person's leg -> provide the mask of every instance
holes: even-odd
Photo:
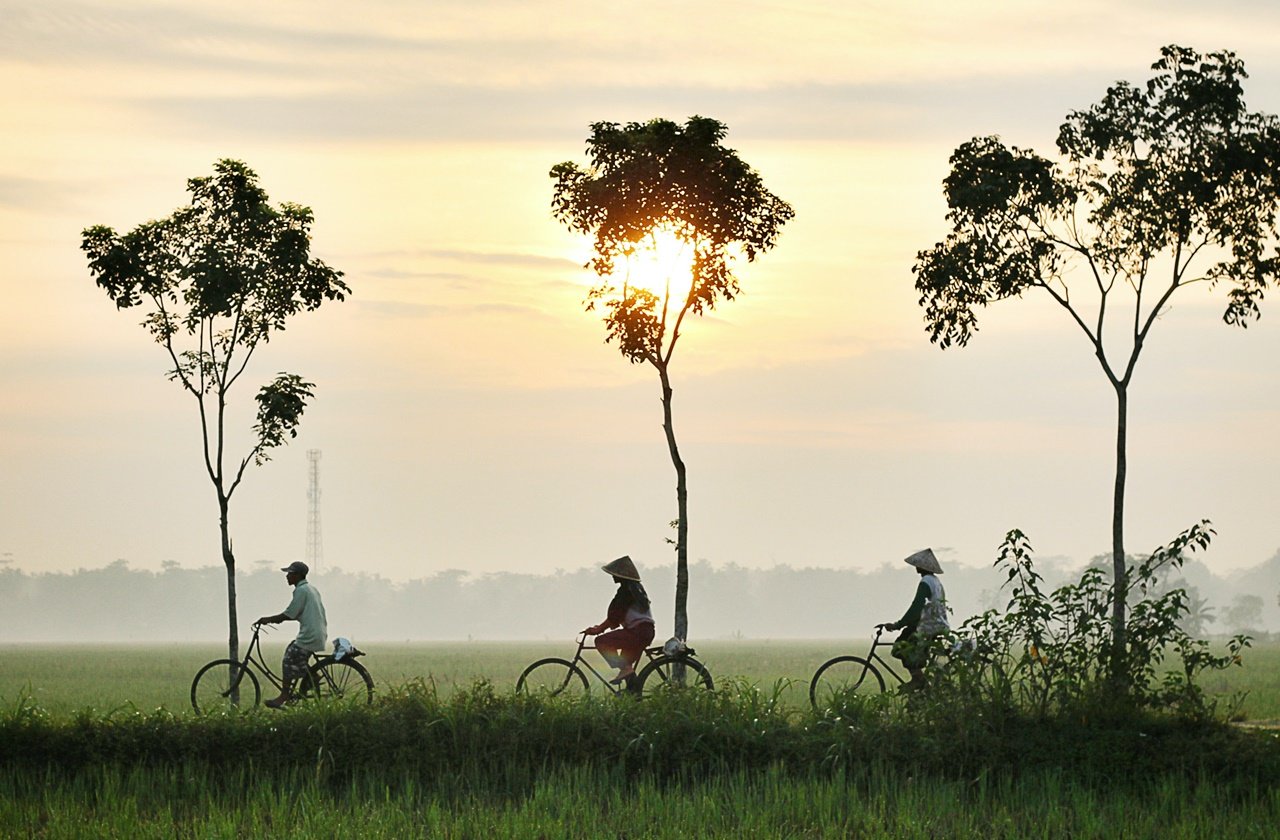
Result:
[[[625,647],[620,651],[626,662],[617,678],[625,681],[628,689],[633,691],[637,689],[635,669],[644,651],[652,641],[655,630],[653,625],[645,623],[629,629]]]
[[[282,670],[283,684],[281,694],[276,698],[266,701],[266,705],[272,708],[280,708],[292,698],[292,690],[295,682],[305,676],[311,652],[304,650],[294,642],[290,642],[286,649],[282,658]]]
[[[635,673],[635,665],[643,651],[644,644],[633,630],[624,628],[597,637],[596,645],[610,666],[619,669],[619,674],[611,681],[617,684]]]
[[[622,640],[625,635],[626,630],[615,630],[597,636],[595,642],[596,648],[610,668],[622,668],[624,660],[621,651],[624,645]]]

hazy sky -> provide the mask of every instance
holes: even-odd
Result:
[[[305,553],[308,448],[321,449],[324,563],[405,579],[443,569],[540,571],[602,563],[625,551],[641,565],[669,562],[675,499],[654,370],[627,364],[583,305],[585,244],[551,220],[549,167],[583,157],[589,122],[711,116],[729,125],[729,144],[797,211],[775,250],[739,272],[745,294],[687,330],[673,365],[676,431],[689,469],[691,557],[719,564],[872,567],[932,544],[947,563],[988,564],[1007,529],[1023,528],[1039,553],[1083,560],[1109,549],[1114,397],[1084,339],[1048,301],[1032,297],[987,309],[969,348],[940,351],[928,343],[913,287],[913,256],[945,234],[942,182],[951,150],[979,133],[1048,154],[1065,114],[1094,103],[1116,79],[1144,82],[1162,44],[1235,50],[1250,72],[1245,94],[1252,109],[1280,113],[1280,7],[1270,2],[673,2],[151,2],[0,2],[0,543],[0,558],[34,571],[96,567],[121,557],[137,568],[218,564],[216,504],[200,459],[193,401],[164,376],[168,358],[139,325],[140,310],[118,312],[87,273],[79,232],[95,222],[125,230],[186,204],[185,182],[225,156],[247,161],[273,199],[314,208],[314,253],[347,273],[351,299],[297,319],[259,354],[235,406],[246,431],[257,385],[284,369],[317,383],[297,441],[248,476],[232,502],[232,530],[241,564],[297,560]],[[1204,516],[1220,531],[1205,561],[1219,571],[1260,563],[1278,550],[1280,300],[1264,301],[1262,322],[1244,332],[1221,324],[1222,295],[1183,292],[1153,332],[1131,390],[1128,548],[1146,552]]]

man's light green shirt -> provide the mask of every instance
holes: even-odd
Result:
[[[299,632],[295,642],[299,647],[312,652],[318,652],[324,650],[327,638],[327,620],[320,592],[305,579],[295,585],[292,600],[283,613],[287,618],[298,621],[300,625]]]

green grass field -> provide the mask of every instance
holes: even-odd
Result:
[[[226,654],[218,645],[90,646],[12,644],[0,650],[0,708],[13,707],[22,696],[54,714],[66,714],[89,707],[102,711],[120,708],[149,709],[162,708],[177,712],[188,710],[191,678],[203,663]],[[369,655],[362,660],[380,687],[397,686],[413,679],[429,679],[444,694],[486,678],[498,689],[512,688],[525,665],[544,656],[571,657],[575,647],[571,638],[560,642],[466,642],[424,643],[380,642],[360,645]],[[776,683],[784,681],[783,699],[793,706],[804,706],[809,677],[820,664],[832,656],[850,652],[864,653],[867,641],[718,641],[697,644],[698,658],[708,665],[718,682],[736,676],[771,691]],[[1201,683],[1206,691],[1224,697],[1247,692],[1241,711],[1247,721],[1274,721],[1280,718],[1280,643],[1268,642],[1247,650],[1241,667],[1206,675]],[[276,670],[285,641],[274,641],[263,649]]]
[[[523,666],[542,656],[572,656],[573,641],[554,642],[368,643],[365,663],[388,699],[364,710],[302,709],[209,719],[190,713],[188,687],[199,665],[224,653],[215,645],[123,646],[11,645],[0,651],[0,733],[11,747],[0,751],[0,837],[247,837],[778,838],[1271,837],[1280,818],[1280,787],[1240,772],[1242,742],[1254,767],[1279,767],[1280,733],[1267,729],[1183,737],[1178,726],[1153,734],[1163,745],[1141,758],[1142,772],[1129,772],[1142,750],[1144,732],[1081,733],[1074,723],[1037,736],[1038,725],[1020,726],[1012,740],[1040,737],[1039,746],[1012,749],[1018,767],[982,756],[985,746],[963,747],[954,755],[974,765],[960,772],[949,758],[916,765],[913,743],[953,739],[952,730],[925,733],[871,717],[817,721],[807,710],[806,687],[811,672],[830,656],[866,650],[867,642],[715,642],[698,645],[698,655],[726,688],[701,705],[660,697],[637,706],[601,697],[579,703],[525,706],[512,693]],[[1218,695],[1248,692],[1242,710],[1247,721],[1265,724],[1280,719],[1280,643],[1248,650],[1242,666],[1204,678],[1203,687]],[[422,705],[414,698],[418,680],[434,687]],[[274,665],[284,641],[265,651]],[[781,707],[770,705],[777,685]]]

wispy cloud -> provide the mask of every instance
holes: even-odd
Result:
[[[404,301],[388,300],[352,300],[353,305],[362,313],[382,318],[409,319],[451,318],[461,316],[514,315],[543,318],[547,317],[544,313],[534,307],[503,303],[451,304],[427,304]]]

